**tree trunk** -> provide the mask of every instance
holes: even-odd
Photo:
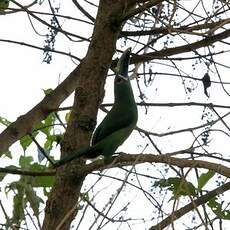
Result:
[[[75,94],[74,104],[68,125],[61,148],[62,156],[77,149],[81,146],[89,144],[92,132],[95,127],[98,108],[103,98],[104,92],[104,85],[107,72],[110,66],[115,49],[116,41],[120,31],[121,25],[120,20],[129,7],[126,1],[110,0],[101,0],[99,6],[92,37],[87,54],[78,67],[73,72],[78,79]],[[57,171],[55,183],[48,201],[47,202],[45,217],[42,229],[47,230],[57,229],[57,226],[61,225],[60,230],[68,230],[72,221],[77,211],[77,201],[78,203],[81,188],[86,175],[84,172],[84,160],[75,160],[70,164],[60,167]]]

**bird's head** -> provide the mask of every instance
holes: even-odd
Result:
[[[125,50],[119,60],[117,65],[116,72],[116,77],[117,81],[123,80],[127,81],[129,80],[128,77],[128,72],[129,62],[130,58],[131,48],[129,48]]]
[[[116,70],[116,74],[115,78],[114,87],[115,103],[118,102],[118,103],[125,102],[133,100],[133,94],[132,89],[128,75],[129,61],[130,60],[131,48],[129,48],[125,50],[121,56],[118,62]]]

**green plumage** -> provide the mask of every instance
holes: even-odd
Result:
[[[102,154],[106,158],[110,158],[114,153],[119,146],[126,140],[131,133],[135,127],[137,122],[138,116],[137,108],[129,78],[128,77],[128,69],[131,49],[129,47],[122,55],[118,63],[117,67],[117,71],[114,83],[114,93],[115,99],[114,104],[112,108],[107,115],[96,129],[92,137],[91,146],[79,149],[79,150],[72,154],[70,154],[66,157],[55,163],[55,167],[62,165],[78,157],[90,158],[94,158]]]

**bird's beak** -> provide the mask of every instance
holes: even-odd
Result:
[[[117,76],[119,76],[123,78],[127,78],[128,76],[128,71],[130,56],[131,52],[131,48],[129,48],[125,50],[119,60],[117,66]]]

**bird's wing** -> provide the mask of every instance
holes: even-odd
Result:
[[[131,111],[127,111],[124,113],[117,110],[115,109],[117,108],[112,108],[112,109],[107,115],[104,119],[96,129],[93,135],[92,141],[92,145],[94,145],[109,135],[118,130],[123,128],[128,127],[132,125],[135,126],[137,118],[136,114]]]

